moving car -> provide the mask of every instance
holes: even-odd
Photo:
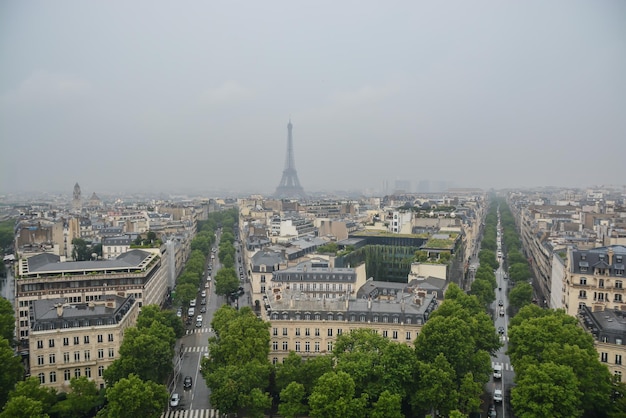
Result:
[[[505,330],[503,326],[500,326],[498,329],[498,333],[501,335],[503,335],[505,332]]]
[[[206,306],[202,306],[200,310],[201,313],[206,313],[207,309],[206,311]]]
[[[206,305],[206,298],[202,298],[201,301],[201,305]]]
[[[504,307],[500,307],[499,316],[504,316],[505,314],[505,312]]]
[[[178,308],[177,312],[176,313],[177,317],[182,317],[182,308]]]
[[[173,393],[170,399],[170,407],[174,408],[179,406],[180,401],[180,397],[178,393]]]
[[[497,416],[497,414],[494,403],[493,405],[492,403],[489,408],[488,415],[489,418],[496,418]]]
[[[184,379],[183,383],[183,387],[186,389],[188,389],[192,387],[192,377],[190,376],[186,376]]]
[[[499,389],[495,389],[494,392],[493,398],[494,402],[499,403],[497,402],[502,402],[503,400],[502,390]]]
[[[501,300],[499,300],[498,304],[499,306],[503,306],[503,301]]]
[[[191,307],[195,307],[196,305],[196,300],[194,299],[195,300],[190,300],[189,305]]]
[[[206,297],[206,290],[202,290],[201,295],[201,297],[204,297],[202,298]]]
[[[493,375],[494,379],[500,379],[502,376],[502,365],[500,364],[495,364],[493,368]],[[495,398],[495,395],[494,396]]]

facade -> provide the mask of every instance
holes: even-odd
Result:
[[[626,251],[626,247],[619,245],[604,247],[600,247],[587,250],[577,250],[569,249],[568,254],[568,261],[564,284],[563,308],[572,316],[576,316],[581,307],[585,306],[594,312],[613,309],[622,311],[626,311],[626,303],[624,299],[624,294]]]
[[[331,352],[338,336],[356,329],[371,329],[390,340],[412,345],[425,322],[438,305],[433,295],[420,296],[401,291],[397,292],[394,299],[356,299],[342,298],[338,299],[316,298],[298,290],[282,288],[273,288],[264,298],[264,314],[271,324],[270,360],[275,364],[284,361],[291,350],[304,357],[327,354]]]
[[[16,328],[18,337],[24,345],[29,336],[32,321],[30,308],[34,302],[41,299],[60,298],[71,304],[95,302],[106,299],[110,295],[133,296],[139,306],[146,304],[162,304],[167,294],[167,260],[158,249],[130,250],[113,260],[106,260],[71,262],[62,262],[59,256],[51,254],[43,254],[20,260],[15,284],[16,288]]]
[[[112,259],[116,258],[123,253],[127,252],[129,250],[132,243],[132,239],[130,235],[123,235],[121,236],[113,237],[109,237],[103,238],[102,243],[102,256],[104,260]]]
[[[30,315],[32,319],[31,335],[29,341],[30,363],[30,375],[38,377],[41,384],[62,391],[68,391],[71,378],[85,376],[94,381],[100,388],[104,387],[103,371],[119,356],[119,349],[122,342],[125,329],[136,324],[139,308],[133,296],[123,297],[108,295],[104,299],[88,303],[68,304],[64,298],[43,299],[34,301],[30,307]]]
[[[275,252],[265,249],[256,252],[250,259],[250,264],[248,270],[248,276],[250,280],[252,289],[253,297],[256,300],[260,300],[269,287],[273,273],[286,266],[286,261],[281,252]]]

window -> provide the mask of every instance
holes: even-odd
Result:
[[[78,336],[75,336],[73,340],[74,345],[78,345],[80,340]]]
[[[260,277],[260,281],[261,283],[265,283],[266,281],[265,275],[261,275]]]
[[[387,338],[386,337],[388,336],[388,332],[387,330],[383,330],[383,337]]]
[[[55,346],[54,341],[54,339],[49,339],[49,347],[52,348]]]
[[[54,371],[50,372],[49,377],[50,383],[55,383],[56,381],[56,373],[57,372]]]
[[[363,314],[361,314],[359,318],[360,323],[361,322],[365,322],[366,320],[366,316]]]
[[[97,338],[97,342],[100,343],[104,342],[103,341],[103,336],[102,334],[98,334]]]
[[[614,299],[615,302],[622,302],[622,295],[620,294],[615,294]]]
[[[310,328],[305,328],[305,336],[310,336]]]
[[[275,327],[274,326],[272,333],[273,331],[273,336],[277,336],[278,334],[278,329]]]
[[[98,359],[103,359],[104,357],[104,350],[102,349],[98,349],[98,355],[97,353]]]
[[[396,324],[399,322],[399,318],[396,316],[394,316],[393,319],[393,323],[397,323]]]
[[[384,315],[382,318],[382,322],[384,323],[388,323],[388,316]]]
[[[80,361],[80,352],[78,351],[77,350],[74,354],[74,361]]]
[[[43,342],[44,341],[40,340],[38,341],[37,342],[37,348],[39,349],[43,349]]]
[[[327,331],[327,336],[332,337],[333,335],[333,329],[331,328],[330,327]]]
[[[272,344],[272,349],[275,351],[279,350],[278,349],[278,343],[277,341],[273,341]]]
[[[288,341],[287,343],[286,341],[282,343],[282,347],[283,351],[288,351]]]
[[[408,331],[406,333],[406,340],[409,341],[411,340],[411,333],[412,332]]]
[[[285,326],[282,330],[282,334],[283,336],[287,336],[288,334],[288,330]]]
[[[89,378],[91,378],[91,371],[90,367],[86,367],[85,370],[85,376]]]
[[[45,384],[45,374],[43,373],[39,373],[38,376],[40,384]]]
[[[616,354],[615,357],[615,364],[617,365],[621,365],[622,363],[622,355]]]
[[[587,297],[586,292],[586,290],[580,290],[579,293],[579,298],[584,299],[588,298]]]
[[[110,332],[108,335],[108,340],[109,342],[113,342],[114,341],[113,336],[112,332],[111,334]]]
[[[37,363],[39,366],[44,365],[44,357],[43,355],[39,355],[37,358]]]
[[[619,280],[618,279],[615,283],[615,288],[620,289],[624,288],[623,287],[623,282]]]
[[[301,343],[298,341],[296,341],[295,346],[296,347],[295,350],[296,352],[300,352],[301,350]]]
[[[50,354],[49,355],[49,363],[51,364],[55,364],[56,362],[56,357],[54,353]]]
[[[398,331],[393,331],[392,336],[393,339],[398,339]]]
[[[316,353],[320,352],[320,344],[317,340],[314,344],[314,350]]]
[[[103,376],[104,368],[104,366],[99,366],[98,369],[98,376],[101,377]]]
[[[65,381],[69,381],[71,378],[70,370],[68,369],[66,370],[64,370],[64,379]]]
[[[331,341],[330,340],[327,344],[327,350],[328,352],[332,352],[333,348],[333,342]]]
[[[68,346],[69,344],[69,338],[65,337],[64,339],[63,337],[63,344],[64,346]]]
[[[114,350],[113,348],[109,348],[108,353],[108,357],[110,358],[114,358]]]
[[[300,336],[300,328],[295,328],[295,334],[296,336]]]
[[[608,362],[608,353],[604,352],[602,352],[601,355],[601,362],[606,362],[604,363]]]
[[[338,337],[340,335],[342,335],[342,329],[340,328],[338,330],[337,328],[337,333]]]
[[[319,321],[321,318],[320,314],[315,314],[314,317],[314,319]]]
[[[85,350],[84,353],[84,360],[86,361],[90,361],[90,350]]]
[[[305,343],[305,352],[310,352],[310,343],[311,342],[307,341]]]
[[[68,363],[70,358],[70,356],[69,352],[65,352],[63,353],[64,363]]]
[[[84,344],[89,344],[89,337],[90,336],[86,335],[84,337]]]
[[[620,371],[615,371],[614,377],[617,382],[621,382],[622,380],[622,372]]]
[[[599,284],[597,285],[601,288],[604,288],[604,279],[599,279]]]
[[[273,365],[276,365],[278,363],[278,359],[277,357],[273,357],[272,362]]]
[[[80,368],[76,368],[75,370],[74,368],[74,377],[78,378],[79,377],[81,376],[81,370]]]
[[[315,328],[315,336],[320,336],[320,330],[319,328]]]
[[[379,322],[379,318],[378,315],[374,315],[373,318],[373,322],[375,323]]]

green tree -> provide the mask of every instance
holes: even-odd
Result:
[[[359,398],[355,398],[355,384],[349,374],[340,371],[338,372],[329,372],[320,377],[317,384],[309,398],[310,415],[314,418],[324,418],[328,417],[341,418],[359,418],[365,416],[365,412],[367,400],[366,394]]]
[[[157,418],[162,414],[167,405],[169,396],[165,386],[151,381],[144,381],[134,374],[130,374],[127,378],[120,379],[117,383],[106,390],[106,397],[108,401],[107,410],[107,416],[113,418],[134,418],[138,417]]]
[[[14,233],[15,221],[11,220],[7,220],[9,221],[4,221],[0,222],[0,254],[4,250],[12,246],[14,238]]]
[[[176,293],[174,299],[176,303],[184,306],[188,306],[190,300],[195,299],[197,294],[197,287],[190,283],[179,284],[176,288]]]
[[[418,377],[417,388],[411,400],[412,405],[416,411],[433,411],[437,410],[441,413],[445,415],[457,405],[458,395],[456,389],[456,373],[454,369],[446,359],[444,355],[441,353],[434,358],[432,362],[420,362],[418,366]]]
[[[70,385],[71,391],[67,394],[67,398],[65,401],[68,405],[70,413],[66,416],[70,417],[84,417],[93,416],[93,410],[99,405],[100,401],[98,390],[94,381],[90,380],[85,376],[82,376],[78,378],[72,378],[70,381]]]
[[[10,301],[0,296],[0,338],[3,338],[10,342],[14,341],[15,317],[15,312],[13,306]]]
[[[509,294],[509,300],[512,307],[519,309],[524,306],[532,303],[533,291],[532,286],[526,282],[520,282],[515,284],[515,285]]]
[[[306,403],[306,392],[303,385],[294,381],[289,384],[280,393],[280,403],[278,407],[278,413],[288,418],[294,418],[300,415],[305,415],[308,411],[308,407]]]
[[[10,399],[6,404],[0,414],[0,418],[49,418],[48,414],[44,412],[43,406],[40,401],[23,396],[17,396]]]
[[[55,389],[40,385],[38,377],[31,376],[23,381],[18,382],[15,386],[15,388],[9,395],[9,399],[12,399],[16,397],[25,397],[40,402],[44,411],[50,411],[57,401],[57,395]]]
[[[511,403],[517,416],[521,418],[570,418],[582,416],[581,402],[582,394],[578,387],[579,383],[574,373],[570,367],[547,362],[537,365],[530,365],[521,377],[517,377],[517,384],[511,391]]]
[[[8,340],[1,338],[0,341],[0,363],[2,366],[2,373],[0,373],[0,405],[4,405],[8,398],[9,393],[14,387],[17,382],[22,379],[24,373],[24,369],[19,356],[14,355],[14,351],[10,346]]]
[[[84,239],[78,238],[74,238],[72,241],[73,248],[72,251],[72,256],[75,261],[85,261],[91,259],[91,252],[89,247]]]
[[[402,402],[402,398],[399,394],[395,394],[385,389],[380,395],[374,405],[370,415],[371,418],[403,418],[404,416],[401,411]]]
[[[232,268],[221,268],[217,273],[214,280],[215,284],[215,293],[219,295],[228,295],[234,292],[236,292],[239,286],[239,280],[234,269]]]
[[[486,280],[476,278],[472,283],[471,288],[471,293],[477,297],[485,307],[489,305],[495,300],[495,293],[491,283]]]
[[[301,383],[305,389],[307,398],[311,393],[318,379],[325,373],[333,370],[334,364],[333,357],[328,355],[317,356],[310,358],[305,361],[292,350],[282,363],[276,364],[275,383],[279,393],[292,382]]]
[[[155,242],[157,238],[157,234],[156,233],[152,231],[148,231],[147,235],[147,239],[150,243],[154,243]]]
[[[138,317],[136,326],[139,330],[150,328],[155,322],[164,324],[173,330],[175,335],[176,339],[180,338],[185,334],[185,330],[180,319],[176,315],[174,311],[170,310],[162,310],[157,304],[153,304],[149,305],[144,305]]]

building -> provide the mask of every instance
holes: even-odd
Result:
[[[63,298],[65,303],[76,304],[101,301],[112,295],[127,297],[132,296],[140,307],[144,304],[162,304],[168,292],[167,279],[167,257],[162,255],[159,249],[130,250],[112,260],[80,261],[61,262],[61,257],[47,253],[19,260],[18,275],[15,280],[16,292],[16,328],[18,337],[24,346],[29,336],[32,321],[30,308],[35,301],[42,299]]]
[[[356,329],[371,329],[390,340],[412,345],[430,315],[438,306],[437,301],[433,295],[420,295],[413,293],[407,293],[399,289],[387,299],[378,298],[358,299],[343,298],[333,299],[315,297],[299,290],[275,287],[264,296],[264,314],[271,323],[270,359],[274,364],[284,361],[291,350],[303,357],[322,355],[331,352],[338,336]]]
[[[102,389],[105,384],[103,376],[104,371],[119,355],[119,349],[122,342],[125,329],[136,324],[139,308],[133,296],[123,297],[108,294],[101,300],[75,304],[67,303],[66,298],[58,298],[35,300],[30,307],[29,314],[32,320],[29,342],[30,362],[30,375],[39,378],[40,384],[62,391],[68,391],[71,378],[85,376],[92,380]]]
[[[619,245],[600,247],[587,250],[579,250],[569,249],[568,254],[567,271],[565,275],[563,302],[564,308],[569,315],[576,316],[581,307],[586,306],[593,312],[609,310],[615,310],[626,311],[626,304],[624,300],[624,286],[625,278],[624,274],[626,257],[626,247]]]
[[[578,318],[582,327],[593,335],[595,342],[595,346],[601,362],[607,365],[611,373],[615,376],[618,381],[622,381],[622,377],[626,372],[626,331],[626,311],[620,310],[609,310],[593,312],[586,306],[582,306],[579,311]]]

